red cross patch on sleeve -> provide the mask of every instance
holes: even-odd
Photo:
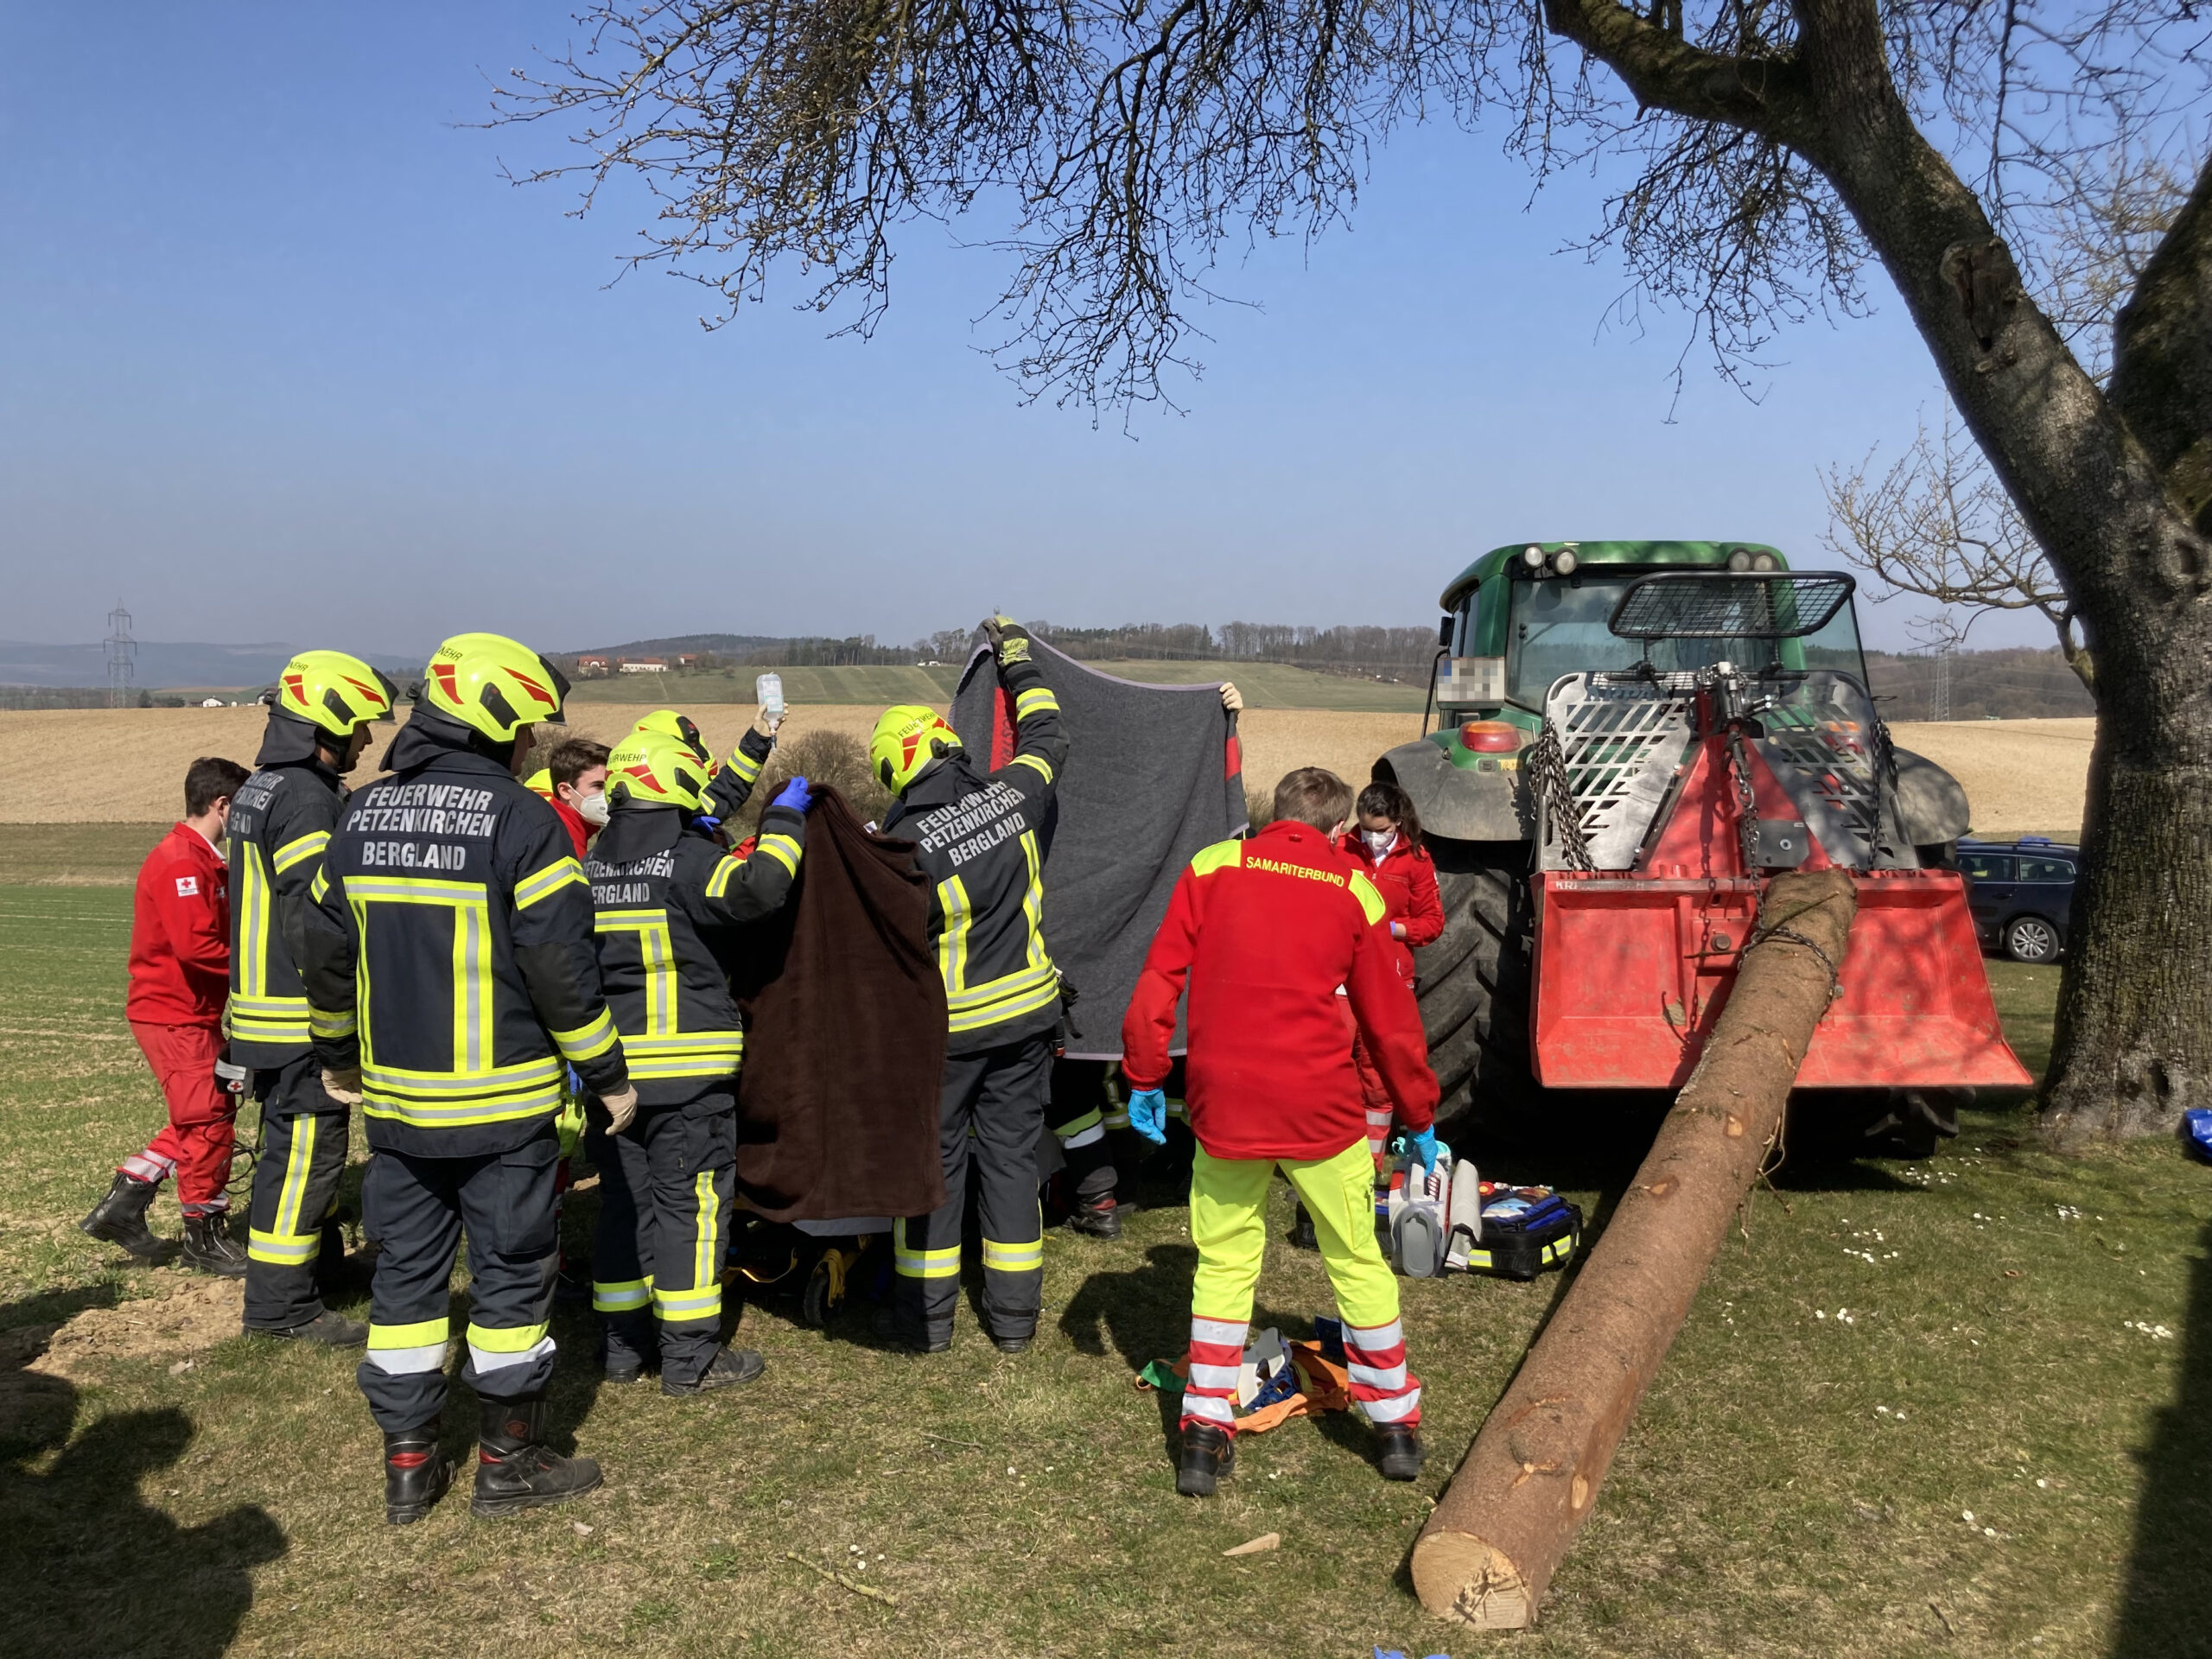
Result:
[[[199,896],[198,877],[193,875],[175,877],[176,893],[181,898]]]

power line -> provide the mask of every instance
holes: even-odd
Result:
[[[135,674],[136,642],[131,634],[132,618],[118,597],[118,607],[107,615],[108,635],[105,640],[111,706],[120,708],[127,706]]]

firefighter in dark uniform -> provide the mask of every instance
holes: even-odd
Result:
[[[535,722],[559,717],[567,682],[532,650],[495,634],[461,634],[434,653],[414,713],[388,753],[390,772],[349,798],[315,881],[302,965],[326,1088],[361,1101],[372,1158],[363,1188],[366,1225],[381,1243],[360,1386],[385,1435],[387,1517],[397,1524],[423,1518],[453,1474],[437,1441],[449,1334],[448,1284],[461,1233],[469,1243],[471,1307],[461,1377],[480,1397],[479,1456],[472,1510],[486,1516],[569,1498],[601,1483],[595,1462],[557,1456],[544,1443],[544,1395],[556,1357],[549,1325],[557,1261],[555,1177],[565,1066],[574,1066],[620,1128],[637,1109],[620,1043],[601,996],[588,885],[553,809],[522,785]]]
[[[878,719],[871,741],[871,766],[898,798],[883,818],[884,831],[918,842],[916,861],[931,886],[929,927],[946,989],[950,1032],[941,1097],[941,1141],[947,1199],[934,1213],[898,1222],[894,1235],[894,1332],[909,1345],[933,1353],[949,1347],[960,1273],[960,1237],[971,1149],[979,1180],[986,1323],[999,1349],[1018,1354],[1033,1339],[1041,1302],[1042,1243],[1036,1160],[1061,1008],[1060,983],[1042,931],[1044,850],[1039,840],[1067,751],[1056,697],[1031,659],[1027,632],[997,617],[983,625],[995,647],[1001,681],[1016,706],[1016,750],[1007,766],[986,775],[972,764],[951,728],[926,706],[894,706]]]
[[[759,1353],[721,1346],[721,1279],[735,1195],[736,1077],[744,1037],[728,980],[747,925],[773,912],[789,896],[799,867],[809,790],[804,779],[792,779],[761,817],[758,849],[741,861],[696,826],[709,767],[679,737],[635,732],[609,756],[610,821],[584,865],[592,890],[601,979],[640,1105],[630,1126],[601,1141],[601,1204],[594,1251],[593,1303],[601,1318],[607,1379],[633,1382],[658,1354],[664,1394],[682,1396],[747,1382],[765,1368]]]
[[[776,745],[776,734],[764,706],[726,760],[718,766],[698,727],[690,717],[672,709],[656,709],[639,718],[630,734],[635,739],[658,734],[675,738],[703,765],[708,779],[698,811],[710,830],[733,819],[747,800]]]
[[[345,1347],[362,1344],[367,1327],[324,1307],[317,1281],[319,1268],[343,1262],[332,1217],[347,1159],[350,1110],[324,1090],[312,1052],[309,1005],[297,967],[313,883],[341,810],[343,776],[353,770],[370,742],[372,721],[393,720],[397,690],[384,675],[353,656],[314,650],[294,658],[278,677],[256,772],[235,795],[226,830],[232,930],[230,1058],[252,1071],[252,1091],[261,1106],[261,1143],[253,1174],[244,1315],[245,1331]]]

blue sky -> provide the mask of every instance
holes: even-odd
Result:
[[[1934,372],[1878,270],[1874,319],[1789,332],[1758,404],[1719,382],[1694,352],[1679,404],[1669,380],[1688,322],[1659,315],[1645,338],[1603,326],[1621,270],[1554,251],[1594,223],[1593,188],[1567,180],[1537,198],[1490,134],[1420,129],[1382,151],[1351,232],[1266,253],[1223,279],[1261,309],[1218,308],[1186,415],[1116,419],[1027,406],[982,354],[1000,261],[925,226],[906,238],[891,313],[872,344],[831,339],[791,286],[715,334],[700,330],[698,290],[651,272],[608,286],[638,222],[620,207],[578,221],[562,190],[506,185],[498,162],[544,155],[552,135],[481,131],[489,77],[569,33],[560,5],[110,5],[0,3],[0,556],[9,588],[0,637],[53,643],[94,639],[118,594],[148,639],[283,640],[416,653],[449,631],[494,627],[555,649],[683,632],[868,632],[900,641],[1001,608],[1075,625],[1174,620],[1427,624],[1446,579],[1485,547],[1524,537],[1720,537],[1772,541],[1810,558],[1825,521],[1817,469],[1902,443],[1938,398]],[[1867,611],[1870,637],[1898,643],[1907,601]],[[1977,642],[2045,641],[2021,625]]]

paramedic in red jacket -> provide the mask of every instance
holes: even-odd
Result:
[[[1344,1326],[1351,1390],[1378,1431],[1384,1478],[1410,1481],[1420,1472],[1419,1382],[1407,1369],[1395,1283],[1375,1238],[1372,1174],[1357,1081],[1336,997],[1340,986],[1398,1111],[1433,1163],[1436,1086],[1412,993],[1392,958],[1383,899],[1333,845],[1353,812],[1352,790],[1332,773],[1311,767],[1289,773],[1274,791],[1274,821],[1249,841],[1224,842],[1202,851],[1180,878],[1138,982],[1122,1031],[1132,1128],[1160,1140],[1177,1005],[1188,982],[1185,1103],[1196,1141],[1190,1203],[1190,1235],[1198,1249],[1179,1492],[1206,1497],[1232,1466],[1236,1386],[1265,1244],[1264,1203],[1273,1172],[1280,1166],[1311,1213]]]
[[[200,758],[186,775],[186,816],[149,854],[137,877],[125,1017],[163,1092],[169,1122],[143,1151],[124,1160],[102,1202],[79,1224],[87,1235],[118,1244],[142,1260],[158,1261],[169,1248],[147,1228],[145,1217],[162,1179],[174,1172],[185,1226],[182,1257],[195,1268],[225,1276],[244,1276],[248,1260],[226,1233],[227,1196],[238,1098],[218,1080],[214,1068],[224,1043],[221,1027],[229,987],[231,937],[226,860],[220,849],[232,798],[250,773],[228,759]]]
[[[1444,914],[1433,862],[1424,846],[1418,813],[1408,794],[1394,783],[1371,782],[1357,797],[1356,826],[1339,839],[1339,848],[1370,880],[1384,900],[1393,959],[1408,986],[1415,983],[1413,950],[1434,943],[1443,931]],[[1353,1052],[1362,1083],[1370,1147],[1378,1170],[1381,1166],[1394,1117],[1389,1096],[1366,1047],[1355,1035]]]

